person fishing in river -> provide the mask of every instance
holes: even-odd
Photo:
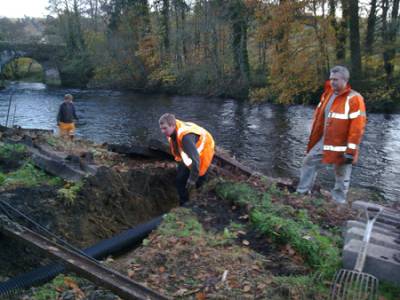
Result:
[[[60,136],[64,138],[68,137],[72,140],[73,140],[75,131],[75,121],[78,120],[73,102],[73,96],[70,94],[66,94],[64,97],[64,102],[60,105],[57,117],[57,124],[59,128]]]
[[[215,143],[211,134],[205,129],[193,123],[181,121],[175,118],[174,114],[166,113],[160,117],[159,124],[161,131],[168,139],[171,152],[178,163],[176,185],[179,197],[180,205],[182,205],[188,201],[190,192],[195,188],[199,188],[205,181],[207,172],[211,164],[214,155],[215,147]]]

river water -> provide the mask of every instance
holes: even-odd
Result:
[[[65,93],[72,93],[75,97],[75,103],[81,124],[77,129],[77,135],[99,142],[122,143],[139,142],[151,138],[163,139],[158,128],[158,117],[165,112],[172,112],[180,119],[195,122],[204,127],[213,134],[218,145],[230,151],[236,158],[257,170],[268,175],[294,178],[298,176],[310,130],[314,107],[297,105],[298,106],[285,107],[268,104],[252,105],[246,102],[230,99],[208,98],[189,96],[146,95],[124,92],[101,90],[84,90],[49,88],[40,83],[14,83],[8,88],[0,92],[0,124],[5,125],[10,95],[13,94],[8,124],[31,128],[56,129],[56,114]],[[366,132],[362,143],[359,164],[353,169],[352,187],[365,188],[379,195],[389,201],[397,201],[400,197],[400,115],[369,114]],[[325,187],[331,187],[333,180],[333,173],[329,170],[323,170],[318,180]]]

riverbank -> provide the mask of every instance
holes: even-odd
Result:
[[[89,84],[86,90],[101,91],[107,90],[114,92],[127,92],[138,93],[149,96],[155,96],[164,95],[170,97],[176,96],[193,97],[204,97],[205,103],[211,98],[220,98],[222,102],[227,99],[235,99],[239,101],[247,102],[255,106],[265,103],[270,103],[286,109],[300,105],[304,105],[314,108],[319,102],[320,96],[323,92],[322,87],[314,93],[309,93],[307,96],[308,102],[304,103],[301,99],[294,99],[287,104],[277,103],[276,98],[268,96],[268,90],[262,87],[263,93],[257,88],[250,91],[245,97],[233,92],[221,92],[215,93],[205,90],[192,91],[187,89],[182,89],[169,87],[165,88],[160,86],[154,87],[152,86],[140,88],[134,88],[127,86],[94,84]],[[387,93],[379,88],[378,90],[369,87],[357,89],[364,97],[368,114],[369,113],[400,114],[400,99],[388,97]],[[6,89],[12,85],[13,81],[5,80],[0,83],[0,90]],[[57,83],[48,83],[49,86],[61,88],[73,88],[72,86],[64,87]],[[30,83],[37,82],[34,76],[33,78],[24,80],[23,82]],[[76,88],[82,88],[80,85]]]
[[[103,90],[87,90],[48,88],[41,84],[15,84],[10,89],[0,93],[0,122],[5,125],[11,92],[14,94],[11,105],[9,123],[31,128],[57,129],[55,120],[63,95],[71,92],[75,97],[75,104],[80,120],[76,135],[101,143],[143,143],[147,138],[163,139],[158,128],[158,119],[164,112],[173,112],[180,119],[194,122],[204,127],[213,134],[218,145],[222,146],[237,158],[256,170],[273,177],[297,178],[307,143],[314,110],[312,106],[301,105],[286,107],[267,103],[252,105],[245,101],[238,101],[230,99],[136,94]],[[368,190],[386,201],[396,202],[400,194],[400,183],[396,178],[400,176],[400,159],[398,159],[400,146],[400,115],[369,114],[367,127],[361,146],[360,159],[352,175],[352,188]],[[317,183],[329,190],[334,183],[333,172],[322,170]],[[206,102],[208,109],[203,109]]]
[[[120,271],[136,281],[172,298],[187,299],[252,299],[256,298],[281,299],[326,299],[333,273],[340,267],[341,233],[343,223],[354,215],[348,207],[338,206],[318,191],[313,195],[300,197],[290,192],[293,183],[258,175],[250,177],[238,171],[231,170],[227,172],[218,167],[213,169],[210,181],[192,197],[191,203],[179,209],[174,187],[175,163],[167,160],[148,159],[135,155],[122,155],[111,151],[108,145],[97,145],[84,140],[66,143],[48,133],[25,134],[20,132],[2,133],[0,150],[2,175],[0,198],[6,200],[58,235],[76,246],[83,248],[150,219],[159,214],[165,214],[161,225],[137,248],[120,256],[111,256],[104,260],[105,264]],[[25,291],[23,295],[32,299],[118,299],[114,295],[77,276],[67,274],[56,278],[52,283]],[[59,177],[34,167],[37,160],[29,149],[32,145],[42,153],[52,153],[54,157],[66,153],[74,158],[92,157],[89,166],[97,166],[97,172],[74,182],[69,182],[60,178],[66,172],[60,172]],[[45,263],[48,259],[34,252],[27,255],[14,256],[20,246],[15,244],[13,253],[3,251],[1,278],[11,277],[35,267],[38,262]],[[395,299],[395,287],[392,295],[385,286],[386,299]],[[87,160],[80,160],[80,168]]]

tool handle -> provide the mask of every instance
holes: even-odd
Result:
[[[382,211],[380,207],[377,211],[376,215],[371,219],[369,215],[368,210],[374,211],[372,209],[368,207],[366,210],[367,222],[365,231],[361,247],[357,257],[356,263],[354,269],[354,270],[361,273],[364,267],[367,254],[368,246],[370,239],[373,226],[376,220]]]

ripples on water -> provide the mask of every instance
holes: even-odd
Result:
[[[218,145],[227,149],[238,158],[256,169],[269,175],[285,177],[297,177],[307,142],[314,108],[306,106],[294,106],[286,108],[269,104],[251,105],[245,102],[228,99],[206,99],[202,97],[193,97],[153,95],[142,95],[130,93],[100,90],[51,89],[40,83],[18,83],[0,93],[0,123],[5,124],[10,93],[14,93],[10,114],[9,125],[14,119],[14,124],[29,128],[56,129],[56,115],[64,94],[68,92],[74,95],[77,111],[83,125],[78,127],[77,135],[99,142],[126,143],[145,140],[151,138],[163,139],[158,128],[158,117],[165,112],[172,112],[179,118],[196,122],[211,131],[215,137]],[[387,199],[396,201],[400,195],[400,115],[369,114],[366,132],[362,145],[359,164],[354,168],[351,185],[376,190]],[[319,179],[325,187],[333,183],[333,172],[323,171]]]

